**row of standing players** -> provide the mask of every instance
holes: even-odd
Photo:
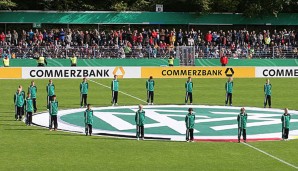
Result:
[[[15,120],[21,120],[21,119],[26,111],[26,124],[31,126],[32,122],[32,114],[37,112],[36,97],[37,91],[37,87],[33,80],[28,88],[27,96],[25,99],[25,92],[20,84],[14,96],[15,112]],[[49,128],[51,132],[53,124],[56,131],[58,126],[57,120],[58,108],[58,102],[56,98],[55,91],[55,86],[52,80],[48,80],[50,81],[46,87],[47,95],[47,108],[49,111],[50,116],[49,121]],[[91,109],[91,105],[87,103],[88,92],[89,86],[86,78],[83,78],[83,82],[80,83],[80,93],[81,107],[88,107],[84,113],[85,123],[86,127],[85,132],[90,135],[92,134],[93,112]],[[246,141],[246,129],[247,115],[244,108],[241,108],[241,113],[239,114],[237,119],[239,128],[238,131],[238,142],[239,140],[242,133],[244,141]],[[145,118],[145,112],[139,112],[144,110],[140,104],[139,109],[137,113],[136,112],[136,124],[140,126],[137,127],[137,137],[144,138],[144,128],[143,121]],[[187,127],[186,136],[187,134],[187,140],[193,141],[193,127],[195,118],[192,112],[191,107],[185,120]],[[147,101],[148,105],[153,105],[155,81],[151,75],[150,78],[146,81],[147,97]],[[228,81],[225,84],[226,97],[225,101],[225,105],[229,105],[232,106],[232,96],[234,83],[232,77],[229,77]],[[111,84],[112,98],[111,102],[113,106],[118,104],[118,100],[119,82],[116,74],[113,79]],[[282,118],[283,125],[282,134],[282,139],[288,139],[290,116],[285,108],[285,112]],[[264,100],[264,108],[267,107],[267,101],[270,109],[271,107],[271,94],[272,86],[270,83],[269,79],[267,79],[264,88],[265,97]],[[185,84],[186,93],[185,100],[185,105],[189,101],[192,105],[193,97],[192,99],[193,83],[190,76]],[[137,116],[137,115],[142,115],[143,113],[144,117],[142,116]]]

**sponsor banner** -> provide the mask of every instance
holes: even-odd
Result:
[[[298,77],[298,67],[256,67],[256,76],[257,78],[272,77],[285,77],[283,78],[290,77]]]
[[[224,78],[228,77],[241,78],[254,78],[255,76],[255,68],[253,67],[142,67],[141,77],[143,78],[147,78],[151,76],[155,78],[186,78],[190,76],[194,78]]]
[[[22,68],[0,68],[0,79],[21,79],[22,77]]]
[[[22,78],[24,79],[53,78],[81,78],[85,77],[90,78],[113,78],[114,75],[118,75],[118,78],[140,78],[141,74],[141,68],[139,67],[31,67],[29,68],[26,67],[22,68]]]

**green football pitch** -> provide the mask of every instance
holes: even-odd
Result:
[[[297,170],[298,162],[298,140],[284,141],[274,141],[250,142],[246,145],[242,143],[220,142],[200,142],[192,143],[168,141],[140,141],[99,136],[86,136],[78,134],[59,131],[51,132],[44,128],[33,126],[29,127],[22,122],[14,120],[14,114],[13,95],[19,85],[23,85],[26,92],[31,80],[1,80],[0,127],[0,170],[209,170]],[[244,106],[263,107],[263,86],[266,79],[234,79],[233,106]],[[194,104],[217,105],[224,105],[225,94],[224,89],[225,79],[193,79],[194,85]],[[291,110],[298,110],[297,102],[298,98],[298,78],[270,79],[273,86],[272,107],[281,109],[287,107]],[[184,104],[184,84],[187,79],[155,79],[156,83],[155,90],[155,104]],[[53,79],[60,108],[61,109],[79,108],[79,85],[82,79]],[[136,105],[144,102],[132,97],[136,97],[142,100],[146,100],[145,79],[120,79],[120,90],[129,95],[119,93],[119,105]],[[89,90],[88,101],[94,106],[111,106],[111,91],[102,85],[110,86],[111,79],[91,79],[103,85],[89,81]],[[49,80],[35,80],[38,90],[38,111],[46,111],[46,85]]]

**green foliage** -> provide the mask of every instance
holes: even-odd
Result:
[[[3,10],[8,10],[12,8],[17,6],[17,4],[16,3],[11,1],[12,0],[1,0],[0,3],[0,9]]]
[[[200,12],[204,13],[221,12],[229,12],[244,13],[248,17],[260,17],[268,15],[273,15],[278,16],[278,13],[285,12],[298,12],[298,0],[173,0],[169,1],[163,0],[123,0],[119,1],[115,0],[107,0],[103,1],[95,0],[32,0],[28,1],[20,0],[2,0],[0,3],[0,9],[11,9],[30,10],[47,10],[70,11],[100,10],[111,11],[155,11],[155,4],[164,4],[164,11],[185,12]]]

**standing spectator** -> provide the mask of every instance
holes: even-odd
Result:
[[[70,31],[68,31],[66,37],[65,38],[66,44],[70,44],[72,41],[72,32]]]
[[[207,34],[206,33],[205,39],[207,43],[211,43],[212,39],[212,35],[210,30]]]
[[[282,139],[285,141],[289,140],[288,139],[289,131],[291,116],[288,112],[288,110],[286,107],[284,110],[284,113],[281,118],[282,124]]]
[[[117,103],[118,99],[119,83],[117,79],[117,75],[114,75],[114,79],[113,79],[111,84],[112,96],[112,106],[117,105],[118,105]]]
[[[267,79],[265,84],[264,87],[265,98],[264,101],[264,108],[266,108],[267,104],[268,101],[268,105],[270,109],[271,107],[271,98],[272,90],[272,86],[269,79]]]
[[[0,36],[0,39],[2,46],[5,41],[6,37],[3,31]]]
[[[154,41],[154,44],[158,43],[157,42],[157,31],[156,33],[155,29],[153,29],[151,35]]]
[[[147,97],[147,102],[149,106],[150,104],[153,105],[154,97],[154,89],[155,83],[152,76],[151,75],[147,81],[146,81]]]
[[[24,109],[26,112],[26,124],[27,126],[31,126],[32,122],[32,114],[34,109],[33,108],[33,102],[29,92],[28,91],[27,97],[25,101],[25,109]]]
[[[84,113],[85,123],[85,133],[87,137],[88,134],[88,132],[90,136],[92,135],[92,131],[93,117],[93,110],[91,108],[91,104],[89,104],[88,103],[87,108]]]
[[[16,47],[18,43],[18,32],[17,34],[16,30],[13,30],[12,38],[12,42]]]
[[[188,109],[188,113],[185,118],[186,130],[187,128],[186,133],[186,141],[189,142],[189,141],[192,142],[194,141],[194,136],[193,136],[195,121],[195,115],[193,114],[193,110],[194,109],[190,108]]]
[[[48,38],[48,34],[46,30],[44,30],[42,34],[43,34],[43,41],[48,42],[49,41]]]
[[[37,111],[37,105],[36,101],[37,95],[37,86],[36,86],[34,81],[31,81],[31,84],[28,88],[28,92],[30,95],[31,100],[32,98],[34,113],[38,112]]]
[[[232,106],[232,101],[233,85],[233,78],[231,77],[229,77],[228,80],[225,85],[226,95],[225,103],[226,107],[229,101],[229,105]]]
[[[29,32],[28,31],[28,36],[30,41],[33,41],[34,35],[34,33],[31,28]]]
[[[42,32],[39,32],[37,36],[38,44],[41,44],[43,41],[43,36]]]
[[[87,105],[87,98],[89,86],[86,78],[83,78],[83,81],[80,85],[80,90],[81,100],[80,98],[81,104],[81,109],[83,106],[83,101],[84,103],[84,107],[88,106]]]
[[[49,130],[52,131],[52,126],[54,123],[54,131],[56,131],[58,127],[57,117],[58,111],[58,101],[56,99],[56,95],[53,95],[52,100],[49,105],[49,111],[50,117]]]
[[[135,115],[136,129],[136,136],[138,141],[139,139],[140,137],[143,141],[144,139],[144,130],[145,114],[145,110],[144,112],[143,107],[140,103],[138,111],[137,110]]]
[[[63,29],[64,28],[61,28],[59,34],[59,40],[62,42],[64,42],[65,38],[65,33]]]
[[[12,36],[9,30],[6,35],[6,42],[10,45],[12,41]]]
[[[240,143],[240,140],[241,134],[243,135],[243,139],[246,144],[246,132],[247,116],[247,112],[246,114],[245,109],[243,106],[240,111],[241,111],[239,115],[237,116],[238,126],[238,143]]]
[[[226,66],[228,62],[228,59],[226,55],[222,55],[220,59],[220,61],[222,66]]]
[[[146,40],[148,37],[148,33],[143,27],[142,29],[142,34],[143,40],[142,45],[145,45],[146,44]]]
[[[188,79],[185,84],[186,93],[185,100],[185,102],[186,106],[188,102],[188,98],[190,101],[190,105],[192,105],[193,97],[192,90],[193,92],[193,83],[190,76],[189,78],[188,76]]]

